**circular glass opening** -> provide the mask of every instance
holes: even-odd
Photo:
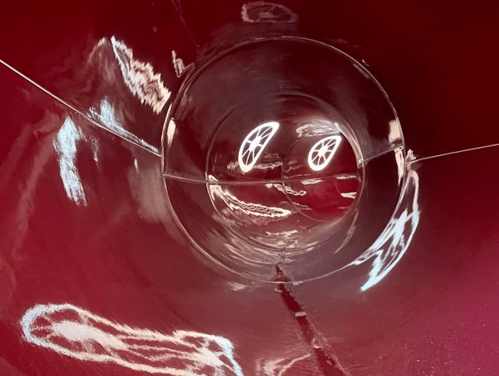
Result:
[[[177,97],[167,120],[163,136],[163,171],[171,206],[180,226],[205,261],[218,269],[257,280],[274,281],[276,267],[294,281],[313,279],[339,270],[354,260],[374,242],[388,222],[397,202],[404,175],[404,147],[401,129],[395,112],[384,91],[366,69],[346,54],[325,44],[300,38],[279,37],[252,41],[235,47],[213,58],[192,74]]]

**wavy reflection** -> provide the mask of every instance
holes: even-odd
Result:
[[[124,129],[116,117],[114,108],[105,97],[100,103],[99,110],[90,107],[90,113],[94,116],[99,120],[101,124],[110,130],[115,134],[126,140],[130,141],[136,144],[140,145],[146,149],[158,154],[159,150],[155,147],[149,144],[132,133]]]
[[[372,259],[372,268],[369,274],[369,279],[360,289],[364,291],[379,283],[396,265],[403,257],[411,243],[418,226],[420,218],[420,211],[418,203],[419,191],[419,175],[414,171],[409,169],[407,178],[402,190],[401,198],[387,226],[375,243],[359,257],[347,266],[359,265]]]
[[[52,350],[60,354],[81,360],[116,364],[133,370],[177,376],[243,376],[242,370],[234,358],[232,342],[225,338],[191,331],[174,331],[170,336],[152,330],[138,329],[115,323],[70,304],[49,304],[47,305],[37,305],[27,311],[20,322],[25,339],[30,343]]]
[[[115,56],[120,66],[124,82],[132,93],[140,100],[142,104],[146,104],[152,107],[153,111],[158,114],[162,111],[165,105],[170,97],[171,93],[164,85],[160,73],[155,73],[151,64],[142,62],[134,58],[132,49],[128,47],[122,42],[118,40],[113,36],[111,40],[112,45]]]
[[[298,357],[290,358],[283,358],[271,360],[265,359],[260,360],[257,364],[257,370],[261,375],[272,376],[284,376],[286,375],[291,376],[294,372],[295,376],[299,371],[293,368],[295,364],[300,362],[311,357],[311,354],[305,354]]]
[[[273,219],[280,218],[285,218],[291,215],[293,211],[279,207],[274,207],[261,204],[243,201],[230,192],[230,187],[226,187],[216,184],[209,184],[208,189],[212,200],[216,200],[218,198],[223,201],[226,207],[233,213],[240,213],[246,216],[269,218]],[[254,223],[252,220],[250,223]]]
[[[77,204],[81,204],[86,205],[87,203],[83,186],[75,163],[76,159],[77,148],[76,144],[82,137],[80,132],[73,121],[68,116],[57,134],[56,140],[54,140],[54,147],[58,154],[59,158],[58,158],[60,170],[60,174],[64,188],[68,197]]]
[[[298,19],[297,15],[284,5],[280,4],[270,3],[262,1],[246,3],[242,6],[241,13],[242,20],[249,23],[294,23]]]

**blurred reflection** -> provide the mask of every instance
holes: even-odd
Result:
[[[299,196],[304,196],[308,193],[307,192],[306,190],[298,190],[300,191],[295,190],[287,185],[281,184],[269,184],[268,187],[272,187],[273,186],[275,188],[279,191],[284,193],[288,195]]]
[[[244,139],[240,147],[238,155],[238,162],[241,169],[244,173],[251,171],[255,165],[265,148],[279,128],[279,123],[275,122],[267,122],[253,129]]]
[[[210,195],[215,202],[218,197],[225,205],[227,207],[221,210],[227,209],[231,214],[230,216],[234,216],[250,223],[254,223],[255,219],[250,218],[252,217],[277,218],[284,218],[289,216],[293,213],[290,210],[279,207],[273,207],[259,203],[247,202],[240,199],[233,194],[230,186],[226,186],[214,184],[209,184],[208,188]],[[257,224],[262,221],[257,220]],[[247,189],[246,185],[243,189]]]
[[[74,123],[68,116],[57,134],[56,140],[54,142],[54,147],[59,156],[58,161],[59,161],[60,173],[64,188],[68,197],[77,204],[87,204],[83,186],[75,163],[77,150],[76,143],[82,136]]]
[[[184,72],[186,68],[182,59],[178,58],[176,54],[176,51],[172,50],[172,60],[175,73],[177,77],[178,78],[182,77],[181,76]]]
[[[419,223],[420,215],[420,211],[418,203],[419,189],[419,175],[414,171],[409,169],[407,179],[402,190],[401,199],[398,203],[395,211],[387,226],[383,232],[373,245],[357,259],[348,266],[359,265],[372,259],[372,268],[369,274],[369,279],[361,288],[362,292],[366,290],[380,282],[396,265],[402,258],[410,245]]]
[[[242,7],[241,14],[243,21],[250,23],[293,23],[298,19],[297,15],[284,5],[260,1],[244,4]]]
[[[311,358],[311,354],[306,354],[293,358],[284,358],[272,360],[262,359],[257,365],[257,370],[261,375],[272,376],[290,376],[294,374],[296,375],[299,371],[295,365],[301,361]]]
[[[225,338],[191,331],[175,331],[170,335],[165,335],[155,331],[143,329],[136,329],[126,325],[117,324],[70,304],[37,305],[26,312],[20,322],[25,339],[30,343],[55,351],[60,354],[81,360],[116,364],[133,370],[179,376],[200,376],[204,375],[223,376],[244,376],[241,368],[234,359],[232,342]]]
[[[310,150],[308,156],[308,164],[310,168],[314,171],[320,171],[326,168],[331,161],[335,154],[341,142],[341,136],[336,135],[323,138],[314,144]]]
[[[334,134],[341,135],[338,122],[332,122],[327,119],[323,119],[319,117],[315,117],[312,121],[299,126],[295,130],[298,138],[307,137],[312,137],[324,135],[330,135]]]
[[[111,40],[112,45],[115,56],[120,66],[124,82],[130,90],[132,94],[139,98],[142,104],[146,104],[152,107],[153,111],[158,114],[162,111],[171,94],[169,90],[165,88],[160,74],[154,72],[153,68],[149,63],[145,63],[138,60],[134,59],[132,49],[126,46],[123,42],[119,41],[113,36]]]
[[[158,154],[159,150],[155,147],[149,144],[132,133],[124,129],[122,125],[118,121],[115,115],[115,110],[105,97],[100,103],[100,107],[99,111],[93,108],[90,109],[90,113],[94,116],[99,120],[101,124],[110,130],[117,135],[124,139],[132,142],[145,148],[146,149]]]

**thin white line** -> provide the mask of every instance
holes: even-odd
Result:
[[[118,134],[114,132],[109,128],[89,117],[79,110],[75,108],[43,87],[28,77],[11,66],[1,59],[0,58],[0,63],[39,89],[84,118],[98,127],[106,131],[111,133],[121,139],[125,141],[143,149],[161,158],[161,154],[145,146],[125,138]]]
[[[449,152],[425,157],[418,158],[414,160],[410,161],[410,163],[413,163],[422,161],[432,159],[449,156],[453,155],[458,154],[474,151],[491,148],[499,146],[499,142],[494,144],[486,145],[462,150]]]
[[[393,152],[398,149],[402,149],[404,147],[401,145],[399,145],[383,151],[379,153],[364,159],[363,160],[362,162],[365,164],[377,158]]]
[[[249,180],[245,181],[241,180],[209,180],[192,177],[186,177],[175,175],[170,174],[165,172],[161,175],[166,179],[181,181],[188,183],[196,184],[221,185],[257,185],[280,184],[284,184],[296,182],[301,182],[307,184],[306,182],[313,180],[318,180],[318,182],[331,180],[335,179],[342,180],[348,180],[346,179],[342,177],[343,174],[334,175],[322,177],[319,179],[313,179],[300,177],[277,180],[276,179],[268,180]],[[352,177],[350,179],[356,179],[358,178]]]

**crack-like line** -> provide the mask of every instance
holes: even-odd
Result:
[[[77,109],[45,88],[28,77],[1,59],[0,58],[0,63],[13,72],[27,81],[31,84],[63,105],[81,116],[86,120],[90,122],[99,128],[105,131],[110,133],[124,141],[140,148],[156,156],[161,157],[161,154],[157,151],[140,144],[128,139],[117,133],[112,131],[111,129],[100,123],[96,121],[81,111]]]
[[[492,148],[497,147],[499,146],[499,143],[493,143],[495,144],[486,145],[455,151],[448,152],[440,154],[429,156],[417,158],[411,161],[410,162],[410,163],[414,163],[438,158],[450,156],[463,153],[475,151]]]
[[[277,289],[286,307],[296,322],[304,340],[314,355],[322,373],[325,376],[349,376],[342,368],[338,361],[330,355],[324,345],[322,340],[308,317],[306,312],[303,307],[291,293],[287,286],[290,281],[278,265],[276,265],[276,272],[275,281],[278,282]]]

